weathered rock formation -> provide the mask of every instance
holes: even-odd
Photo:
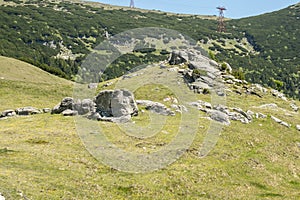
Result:
[[[155,102],[147,100],[136,100],[137,104],[145,106],[145,109],[148,110],[149,110],[155,113],[167,116],[171,116],[175,115],[175,113],[164,105],[164,104],[157,102]]]

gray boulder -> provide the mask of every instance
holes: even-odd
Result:
[[[17,110],[15,111],[17,115],[30,115],[43,113],[38,109],[33,107],[24,107],[22,108],[15,109]]]
[[[96,109],[97,112],[103,117],[120,117],[130,115],[128,116],[133,116],[138,114],[138,108],[134,99],[134,97],[133,93],[127,90],[106,90],[100,92],[95,99]]]
[[[5,112],[4,110],[0,116],[0,118],[3,117],[11,117],[16,115],[16,112],[13,110],[5,110]]]
[[[230,121],[228,115],[227,115],[224,113],[220,111],[216,110],[212,110],[208,111],[209,116],[211,119],[221,123],[228,126],[229,124],[230,126]]]
[[[137,105],[134,99],[134,97],[133,93],[127,90],[115,90],[112,96],[111,103],[111,108],[112,114],[114,117],[118,117],[127,116],[137,115],[138,111]]]
[[[52,109],[51,114],[59,114],[68,109],[73,110],[75,103],[74,104],[74,99],[71,97],[65,97],[61,102]]]
[[[136,102],[137,104],[145,106],[145,109],[161,115],[169,116],[173,116],[176,114],[168,108],[163,104],[158,102],[155,102],[147,100],[137,100]]]

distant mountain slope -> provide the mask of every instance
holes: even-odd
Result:
[[[214,54],[219,61],[227,61],[237,70],[241,68],[247,80],[276,88],[283,91],[291,97],[300,98],[299,87],[300,82],[298,49],[300,48],[299,35],[299,4],[279,11],[254,17],[227,21],[227,33],[216,33],[217,21],[206,19],[201,16],[172,14],[163,12],[117,7],[95,3],[76,1],[16,0],[5,0],[0,7],[0,55],[17,58],[33,64],[53,74],[69,79],[74,78],[80,68],[83,59],[100,43],[105,39],[105,30],[110,37],[127,30],[144,27],[159,27],[176,30],[191,37],[198,42],[200,46]],[[145,53],[131,55],[118,61],[106,75],[105,79],[117,77],[125,71],[138,65],[145,60],[146,64],[152,61],[161,60],[153,55]],[[129,58],[133,62],[128,62]]]
[[[57,84],[71,84],[71,82],[65,79],[61,78],[60,78],[42,70],[37,67],[27,63],[11,58],[0,56],[0,78],[3,80],[19,81],[32,83],[36,83]]]
[[[71,96],[72,94],[73,83],[72,82],[55,76],[36,67],[21,61],[11,58],[4,57],[0,56],[0,110],[12,109],[16,109],[17,107],[32,106],[38,106],[39,108],[48,107],[52,107],[65,96]]]

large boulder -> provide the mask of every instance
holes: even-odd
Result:
[[[73,98],[71,97],[65,97],[61,102],[52,109],[51,114],[59,114],[68,109],[73,110],[75,103]]]
[[[134,99],[134,97],[133,93],[127,90],[121,89],[123,90],[105,90],[100,92],[95,98],[96,110],[102,117],[116,117],[129,116],[133,116],[138,114],[138,108]]]
[[[111,101],[111,109],[113,117],[117,117],[128,116],[137,115],[138,111],[137,105],[134,99],[134,97],[133,93],[127,90],[115,90],[113,93]]]

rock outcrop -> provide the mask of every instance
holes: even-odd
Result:
[[[16,112],[17,115],[30,115],[43,113],[38,109],[33,107],[24,107],[22,108],[17,108],[15,112]]]
[[[176,115],[175,114],[175,113],[164,105],[164,104],[157,102],[155,102],[147,100],[136,100],[137,104],[145,106],[145,109],[161,115],[170,116]]]

